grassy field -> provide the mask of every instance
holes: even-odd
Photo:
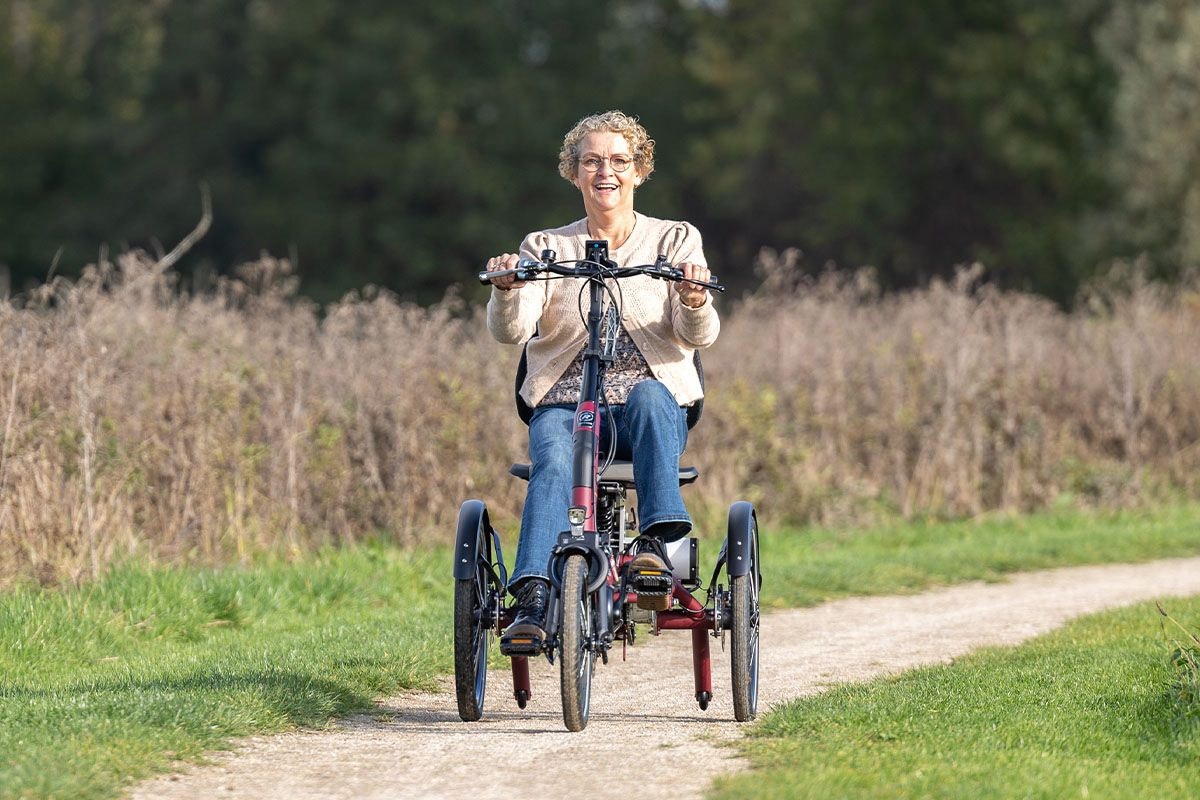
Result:
[[[294,564],[274,562],[209,570],[121,567],[91,585],[59,589],[19,587],[0,596],[0,797],[110,797],[134,779],[225,745],[231,737],[325,724],[331,717],[370,707],[373,698],[408,687],[426,687],[450,669],[450,564],[446,552],[364,545],[353,549],[329,551]],[[764,531],[765,599],[771,605],[805,604],[840,595],[905,591],[1027,568],[1132,560],[1200,552],[1200,506],[1182,506],[1149,513],[1093,516],[1073,512],[971,523],[932,523],[865,531]],[[717,549],[708,543],[702,552],[709,570]]]
[[[715,797],[743,800],[774,798],[1193,798],[1200,794],[1200,703],[1193,684],[1185,688],[1169,659],[1176,631],[1167,628],[1152,603],[1080,619],[1063,629],[1019,647],[982,651],[950,665],[915,670],[898,678],[834,689],[821,696],[788,704],[767,715],[740,745],[757,769],[719,782]],[[1167,603],[1174,616],[1200,630],[1200,598]]]
[[[839,597],[857,594],[907,593],[938,585],[974,580],[994,580],[1014,571],[1093,563],[1142,561],[1155,558],[1200,553],[1200,505],[1181,505],[1163,508],[1087,515],[1069,509],[1026,516],[1000,516],[971,521],[898,523],[865,530],[814,529],[765,531],[760,534],[764,553],[764,604],[775,607],[804,606]]]
[[[448,555],[364,547],[351,551],[332,552],[298,565],[268,564],[252,568],[208,571],[117,569],[95,585],[64,591],[20,589],[0,599],[0,797],[110,797],[131,779],[224,745],[231,737],[325,724],[330,717],[370,706],[372,699],[404,687],[430,687],[434,676],[448,670],[450,582],[446,580]]]

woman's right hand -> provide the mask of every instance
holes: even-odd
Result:
[[[519,256],[515,254],[505,253],[487,260],[486,271],[491,272],[516,268],[519,261]],[[515,275],[509,274],[492,278],[491,283],[497,288],[503,291],[507,291],[511,289],[519,289],[525,285],[526,281],[517,280]]]

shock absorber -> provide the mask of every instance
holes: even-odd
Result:
[[[597,531],[611,535],[615,518],[615,509],[613,499],[613,493],[610,487],[605,487],[600,495],[597,510]]]
[[[597,531],[608,534],[611,547],[618,553],[621,545],[621,533],[620,517],[624,508],[625,491],[623,486],[618,485],[606,487],[601,497],[597,515]]]

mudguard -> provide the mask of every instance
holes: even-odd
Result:
[[[729,509],[727,537],[722,553],[726,561],[728,574],[732,577],[746,575],[752,567],[752,549],[757,547],[756,539],[757,533],[756,515],[752,504],[746,501],[737,501]]]
[[[491,535],[491,528],[485,504],[481,500],[471,499],[462,503],[458,515],[453,574],[456,579],[472,579],[475,575],[476,564],[479,558],[479,548],[481,539],[485,536]]]
[[[600,533],[585,533],[581,535],[574,535],[569,532],[559,533],[558,542],[552,553],[548,566],[548,574],[552,583],[561,590],[563,570],[568,556],[576,553],[583,554],[588,564],[588,592],[595,592],[605,581],[608,574],[608,557],[602,544]]]

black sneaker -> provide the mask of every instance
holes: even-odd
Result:
[[[643,535],[634,541],[635,556],[627,565],[628,584],[637,595],[636,605],[639,609],[654,611],[664,611],[670,608],[673,600],[674,575],[662,541],[654,537]]]
[[[514,594],[516,601],[516,615],[501,636],[500,647],[502,655],[535,655],[540,653],[546,637],[544,629],[549,592],[549,583],[542,578],[530,578],[523,581]]]

